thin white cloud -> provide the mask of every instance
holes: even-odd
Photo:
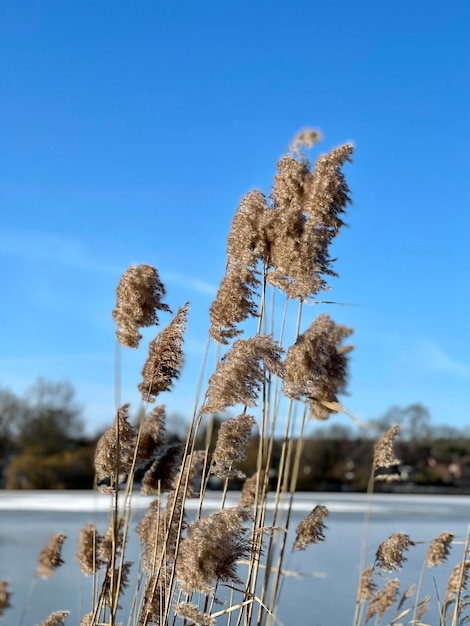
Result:
[[[217,292],[217,287],[211,284],[194,277],[173,272],[163,272],[162,270],[161,277],[163,281],[187,288],[203,294],[214,296]]]
[[[450,356],[436,343],[430,340],[421,340],[411,348],[404,356],[404,362],[415,368],[420,372],[425,374],[432,373],[439,373],[466,379],[470,378],[470,364],[463,363]]]
[[[37,231],[1,230],[0,235],[0,255],[11,256],[33,262],[49,262],[58,263],[77,269],[108,274],[120,274],[119,269],[96,259],[91,251],[80,244],[57,234]]]

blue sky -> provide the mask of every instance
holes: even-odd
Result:
[[[324,139],[311,158],[349,140],[355,143],[354,163],[345,168],[353,199],[345,227],[333,246],[340,275],[325,298],[351,305],[309,309],[303,320],[325,309],[336,321],[355,328],[349,392],[343,403],[361,420],[382,415],[391,405],[425,404],[436,424],[467,425],[470,411],[470,365],[468,333],[470,239],[468,155],[469,45],[470,5],[462,0],[379,3],[338,0],[335,4],[306,1],[179,2],[86,0],[76,3],[5,0],[0,8],[1,82],[1,178],[0,281],[3,299],[0,314],[0,385],[22,394],[40,376],[53,380],[68,379],[74,384],[90,433],[110,423],[114,413],[114,325],[111,315],[120,274],[133,262],[157,266],[168,293],[167,301],[173,309],[191,301],[184,372],[173,393],[160,397],[170,411],[190,412],[208,325],[208,310],[224,272],[226,235],[241,196],[255,187],[269,194],[275,165],[297,131],[308,126],[321,129]],[[138,405],[137,386],[147,349],[145,340],[140,350],[124,352],[122,399]]]

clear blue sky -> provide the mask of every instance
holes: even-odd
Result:
[[[1,215],[0,243],[2,304],[0,314],[0,385],[22,394],[39,375],[52,380],[69,379],[75,386],[90,432],[109,424],[114,417],[114,325],[111,315],[119,276],[132,262],[156,265],[168,291],[167,301],[175,310],[189,299],[192,306],[186,344],[186,368],[173,393],[161,397],[170,411],[190,411],[208,324],[208,310],[224,271],[226,234],[240,198],[253,187],[269,193],[276,163],[297,131],[309,125],[320,129],[325,137],[318,154],[350,140],[356,145],[354,163],[345,168],[354,201],[334,248],[339,276],[326,298],[353,305],[327,308],[335,320],[356,328],[349,391],[343,403],[362,420],[382,415],[390,406],[420,402],[429,408],[434,423],[463,426],[470,421],[469,292],[470,251],[469,184],[469,46],[470,6],[467,1],[322,2],[302,1],[180,2],[85,0],[79,2],[3,0],[0,7]],[[138,402],[136,387],[146,355],[146,342],[139,351],[124,353],[122,400]]]

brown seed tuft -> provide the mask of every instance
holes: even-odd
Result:
[[[256,423],[254,418],[247,414],[242,414],[237,417],[229,419],[222,423],[219,431],[215,450],[212,458],[213,462],[211,473],[220,478],[227,479],[235,477],[240,478],[245,478],[243,472],[232,468],[234,464],[243,460],[246,458],[246,447],[249,441],[254,424]]]
[[[364,602],[368,600],[376,590],[377,586],[372,577],[374,570],[374,564],[362,571],[360,582],[359,595],[359,602]]]
[[[399,590],[399,579],[395,578],[388,581],[382,590],[377,591],[370,599],[368,609],[366,616],[366,624],[372,617],[377,615],[380,619],[384,614],[396,601]]]
[[[323,532],[326,528],[323,520],[328,514],[328,509],[323,505],[317,505],[307,517],[298,524],[296,531],[297,535],[293,547],[294,550],[304,550],[308,545],[317,543],[325,539]]]
[[[318,130],[307,128],[299,132],[291,143],[288,149],[291,152],[299,154],[303,147],[309,149],[315,145],[316,143],[320,142],[322,138],[321,134]]]
[[[399,426],[395,425],[386,432],[376,443],[374,447],[373,469],[375,480],[385,480],[389,481],[393,479],[394,474],[386,473],[377,473],[385,469],[397,467],[402,462],[396,458],[393,447],[395,438],[399,431]]]
[[[119,517],[115,522],[113,518],[110,518],[107,528],[99,543],[98,552],[99,559],[103,563],[110,563],[113,555],[113,543],[115,546],[115,551],[118,552],[122,549],[124,539],[123,534],[124,521],[122,517]]]
[[[169,306],[161,302],[161,298],[165,295],[165,289],[160,280],[157,270],[149,265],[132,265],[122,276],[118,285],[116,306],[112,314],[118,328],[116,334],[121,345],[129,347],[138,347],[141,336],[138,328],[151,326],[158,323],[157,311],[170,311]]]
[[[271,195],[274,209],[266,213],[265,225],[266,239],[269,245],[271,271],[268,275],[268,282],[284,291],[291,298],[307,299],[313,297],[320,291],[329,288],[322,275],[335,276],[328,250],[330,243],[343,224],[340,217],[349,201],[349,192],[341,167],[346,160],[350,160],[352,149],[351,144],[346,144],[319,158],[313,173],[307,160],[301,155],[288,154],[280,160]]]
[[[165,412],[165,406],[161,405],[154,408],[145,420],[141,426],[136,463],[136,467],[144,467],[148,462],[156,457],[164,448],[166,439]]]
[[[242,333],[236,326],[249,317],[256,317],[258,313],[258,308],[254,300],[260,282],[252,269],[241,263],[235,263],[228,267],[226,273],[221,282],[216,298],[210,308],[210,315],[211,325],[209,331],[211,338],[222,344],[228,344],[229,340]]]
[[[178,616],[183,618],[185,621],[188,620],[200,626],[214,626],[216,622],[215,618],[209,615],[201,613],[197,606],[193,604],[186,602],[179,602],[175,607],[175,612]]]
[[[260,498],[265,480],[266,472],[265,470],[261,470],[245,480],[241,493],[239,505],[244,508],[252,508],[256,503],[261,504]],[[269,487],[269,481],[267,487]]]
[[[70,612],[68,611],[57,611],[59,612],[54,612],[41,623],[41,626],[64,626],[66,619]]]
[[[89,523],[80,529],[79,534],[77,558],[81,572],[85,575],[91,575],[97,572],[100,567],[102,562],[98,555],[101,539],[97,532],[95,524]]]
[[[172,578],[171,568],[163,566],[159,571],[147,578],[143,595],[143,605],[141,613],[140,622],[141,626],[146,626],[150,624],[160,625],[164,620],[163,618],[170,594],[170,582]]]
[[[9,580],[0,580],[0,617],[3,616],[3,610],[11,607],[10,603],[11,593],[8,589],[10,582]]]
[[[115,489],[116,475],[118,475],[119,482],[124,482],[132,467],[134,456],[136,438],[136,434],[133,428],[128,422],[128,414],[129,404],[125,404],[118,410],[116,418],[115,425],[106,430],[97,443],[95,454],[95,464],[96,482],[98,490],[105,493],[113,493]]]
[[[184,449],[184,445],[180,444],[176,444],[167,447],[161,455],[156,459],[152,465],[146,472],[142,481],[142,493],[148,495],[156,495],[173,489],[174,481],[182,465]]]
[[[258,394],[266,378],[265,369],[271,374],[282,377],[283,373],[281,361],[282,350],[274,340],[268,335],[258,335],[248,339],[237,339],[218,364],[214,373],[210,378],[204,404],[201,409],[201,414],[223,412],[227,407],[239,404],[247,406],[256,406]]]
[[[330,404],[338,402],[337,394],[345,392],[347,377],[347,353],[352,350],[352,346],[340,346],[341,342],[352,333],[352,329],[337,324],[326,314],[319,315],[306,331],[300,335],[294,345],[289,348],[284,364],[285,376],[283,391],[287,397],[294,399],[306,399],[310,401],[311,416],[316,419],[327,419],[334,410],[321,403],[325,402]]]
[[[61,557],[61,552],[63,543],[66,538],[65,534],[56,533],[51,537],[46,545],[39,555],[37,568],[35,574],[35,576],[43,578],[49,578],[53,576],[57,568],[64,563]]]
[[[388,571],[392,571],[400,569],[405,561],[407,560],[403,552],[416,544],[412,541],[411,541],[408,535],[401,533],[393,533],[388,539],[381,543],[376,553],[376,560],[375,564],[382,569]]]
[[[447,560],[454,535],[455,534],[444,532],[436,537],[430,544],[426,556],[426,567],[434,567],[442,564]]]
[[[457,564],[453,569],[449,578],[444,602],[444,606],[447,607],[450,603],[455,602],[460,595],[462,591],[466,589],[467,585],[470,567],[470,561],[464,561]]]
[[[189,525],[187,537],[180,543],[176,566],[176,576],[183,593],[190,593],[194,591],[211,595],[214,591],[213,583],[230,581],[241,584],[236,572],[236,561],[250,555],[252,548],[252,542],[245,537],[246,528],[244,524],[250,517],[248,510],[240,507],[234,507],[211,514]]]
[[[189,305],[188,303],[181,307],[170,324],[164,330],[160,332],[154,340],[150,342],[148,357],[142,371],[143,381],[137,386],[145,402],[154,402],[155,397],[160,393],[170,389],[174,381],[179,377],[183,361],[183,354],[182,350],[183,336],[186,327]]]
[[[265,196],[260,191],[254,190],[248,193],[243,197],[232,221],[231,227],[227,243],[227,266],[232,266],[238,264],[242,264],[246,267],[254,270],[258,261],[266,258],[266,242],[264,238],[263,225],[265,214],[269,210]]]

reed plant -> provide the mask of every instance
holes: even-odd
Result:
[[[161,393],[172,389],[182,369],[184,335],[190,311],[188,302],[182,305],[167,326],[151,341],[139,386],[146,414],[137,426],[131,423],[128,404],[116,406],[115,421],[99,440],[95,457],[96,487],[111,502],[108,528],[102,535],[91,522],[79,531],[77,559],[82,574],[93,579],[91,605],[81,618],[80,626],[117,626],[121,599],[124,592],[133,599],[124,621],[128,626],[215,624],[265,626],[277,623],[277,610],[282,598],[286,556],[291,550],[306,550],[327,538],[327,507],[319,503],[295,529],[295,542],[288,542],[305,433],[309,420],[325,420],[344,410],[338,397],[346,390],[351,329],[335,322],[328,314],[312,315],[321,293],[331,289],[327,280],[336,275],[329,248],[340,230],[351,195],[342,168],[352,157],[353,145],[344,144],[310,162],[307,155],[321,138],[315,129],[300,132],[278,164],[270,195],[254,190],[243,197],[233,219],[228,237],[225,272],[211,309],[207,348],[196,385],[194,408],[185,443],[171,444],[167,440],[165,405],[155,404]],[[394,610],[387,623],[422,625],[431,597],[420,595],[422,576],[417,586],[400,592],[400,580],[395,575],[416,543],[403,533],[395,533],[378,546],[374,562],[366,565],[364,548],[361,555],[356,607],[350,607],[353,626],[370,623],[379,624]],[[120,277],[114,314],[118,347],[116,384],[119,388],[120,350],[137,348],[142,340],[141,328],[159,326],[161,315],[171,315],[164,286],[157,269],[149,265],[132,266]],[[466,604],[465,591],[469,567],[467,538],[460,562],[455,567],[439,606],[439,625],[461,623]],[[369,487],[370,496],[377,480],[395,481],[398,462],[392,448],[398,425],[377,442]],[[61,564],[62,535],[55,534],[39,557],[37,576],[50,577]],[[431,543],[423,569],[439,565],[446,560],[455,537],[445,532]],[[214,426],[214,416],[234,412],[219,428],[215,449],[197,449],[198,433]],[[239,468],[254,430],[258,431],[257,472],[247,477]],[[131,523],[133,492],[138,488],[154,498],[135,529]],[[203,504],[212,478],[223,482],[219,510],[206,515]],[[238,506],[227,506],[227,492],[232,480],[245,480]],[[136,531],[141,547],[141,562],[132,564],[127,557],[128,541]],[[10,603],[9,582],[0,580],[0,616]],[[68,613],[62,611],[51,614],[42,626],[64,625]],[[197,499],[196,516],[189,522],[184,507],[189,498]],[[281,458],[274,459],[274,442],[282,432]],[[216,364],[210,372],[208,353],[215,346]],[[274,511],[268,515],[268,492]],[[144,477],[136,483],[136,471]]]

